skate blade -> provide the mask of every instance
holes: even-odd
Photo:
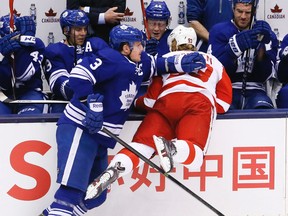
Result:
[[[87,189],[85,198],[84,198],[85,200],[90,199],[97,198],[95,197],[98,191],[99,190],[95,188],[97,187],[91,183],[88,187]]]
[[[158,152],[158,156],[160,160],[160,164],[162,168],[164,171],[164,172],[168,173],[169,172],[171,168],[172,167],[167,164],[170,164],[169,159],[167,157],[163,157],[162,152],[164,149],[164,144],[161,138],[156,137],[158,136],[153,135],[153,138],[157,152]]]

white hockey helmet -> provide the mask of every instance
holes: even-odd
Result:
[[[171,52],[172,42],[175,39],[177,43],[177,46],[185,44],[191,44],[195,47],[196,46],[197,36],[195,30],[191,27],[186,27],[182,25],[178,25],[177,27],[173,29],[173,30],[170,34],[167,39],[167,43],[169,47],[169,48]]]

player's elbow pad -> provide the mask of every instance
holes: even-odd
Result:
[[[69,80],[66,80],[66,81],[62,83],[61,88],[61,93],[63,97],[67,100],[70,100],[71,99],[73,95],[73,91],[70,87],[69,82]]]

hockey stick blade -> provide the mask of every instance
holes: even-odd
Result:
[[[145,162],[153,168],[158,171],[173,182],[184,190],[195,198],[211,210],[219,216],[224,216],[224,214],[222,213],[210,204],[203,199],[188,188],[172,176],[167,173],[161,168],[154,163],[143,155],[128,144],[120,138],[114,134],[104,127],[100,130],[112,138],[120,144],[136,155]]]
[[[55,100],[14,100],[9,98],[2,92],[0,92],[0,102],[10,104],[65,104],[69,103],[69,101]]]

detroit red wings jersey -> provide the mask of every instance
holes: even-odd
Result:
[[[148,89],[147,93],[136,100],[135,104],[136,108],[148,110],[152,108],[156,100],[166,95],[178,92],[183,92],[192,93],[197,92],[202,94],[209,99],[213,107],[215,107],[218,113],[225,113],[229,109],[232,99],[232,88],[230,79],[227,74],[223,66],[218,59],[211,55],[206,53],[200,52],[206,60],[206,68],[201,69],[196,72],[186,73],[179,73],[167,74],[153,78],[152,82]],[[194,51],[179,51],[175,52],[170,52],[162,57],[168,57],[173,55],[182,53],[184,55]]]

